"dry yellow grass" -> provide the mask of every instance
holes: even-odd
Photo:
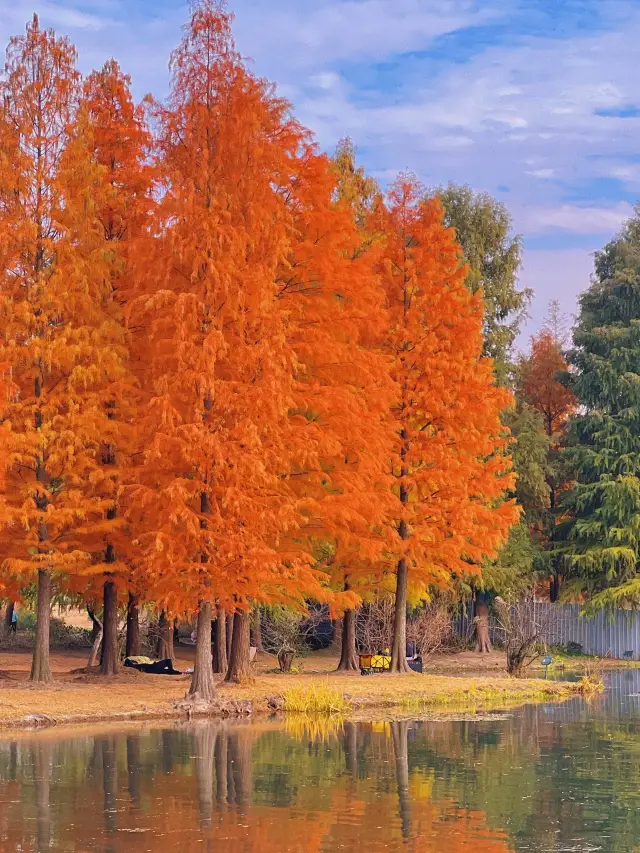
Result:
[[[270,697],[281,699],[287,692],[302,693],[313,690],[320,682],[329,685],[332,693],[343,698],[345,706],[356,712],[373,712],[377,709],[403,709],[415,712],[422,710],[507,707],[535,700],[551,701],[563,699],[577,691],[576,684],[535,680],[511,680],[498,673],[473,677],[459,677],[439,675],[376,675],[363,678],[359,673],[339,674],[331,671],[337,662],[331,654],[321,654],[305,661],[305,674],[285,675],[272,672],[274,661],[267,656],[260,656],[254,679],[243,685],[219,685],[221,699],[252,700],[255,711],[267,711]],[[57,722],[74,722],[94,720],[149,719],[176,716],[172,703],[185,697],[189,684],[189,676],[175,677],[146,675],[126,669],[116,678],[104,678],[71,673],[85,664],[85,653],[56,653],[51,657],[56,683],[46,688],[32,686],[27,682],[29,654],[17,653],[0,653],[0,726],[21,725],[29,715],[43,715]],[[177,667],[185,668],[191,664],[192,649],[178,651]]]

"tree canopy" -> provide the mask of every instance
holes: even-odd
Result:
[[[565,452],[574,472],[575,482],[563,503],[568,516],[564,529],[564,561],[574,589],[583,593],[596,594],[595,605],[616,602],[637,602],[640,598],[638,571],[640,544],[640,385],[638,377],[640,358],[640,219],[637,213],[618,236],[596,255],[595,270],[591,286],[580,298],[580,313],[574,333],[574,347],[570,354],[569,386],[577,398],[578,409],[570,424],[569,445]]]
[[[502,384],[507,382],[512,359],[512,347],[519,330],[532,294],[530,289],[518,289],[518,275],[522,258],[522,242],[520,237],[512,234],[511,217],[506,207],[487,193],[477,193],[469,186],[451,183],[436,189],[445,211],[444,223],[454,229],[462,250],[462,257],[468,268],[466,283],[472,293],[482,290],[484,302],[483,332],[484,336],[484,354],[494,359],[496,376]]]

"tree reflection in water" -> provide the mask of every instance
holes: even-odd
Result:
[[[408,840],[415,850],[458,850],[462,847],[436,848],[428,836],[450,802],[434,806],[410,781],[407,722],[376,727],[347,723],[341,730],[319,737],[302,732],[286,735],[273,726],[231,726],[201,722],[187,726],[66,737],[50,732],[23,736],[0,752],[0,849],[29,851],[62,850],[77,853],[88,850],[104,853],[157,853],[225,850],[229,853],[318,853],[358,843],[362,851],[403,850]],[[412,832],[412,810],[417,810],[419,834]],[[502,842],[485,850],[507,851]],[[472,830],[484,831],[481,820]]]
[[[509,851],[601,848],[602,853],[633,853],[640,835],[640,716],[632,711],[611,716],[596,703],[587,713],[580,703],[559,708],[530,708],[503,719],[468,722],[321,723],[294,718],[285,724],[234,725],[207,722],[126,730],[24,733],[0,745],[0,851],[87,853],[196,853],[311,853],[399,851],[417,853],[505,853]]]

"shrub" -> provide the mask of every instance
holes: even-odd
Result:
[[[281,672],[291,672],[294,658],[298,656],[303,656],[310,653],[310,640],[313,635],[318,622],[324,618],[324,612],[312,609],[307,613],[301,612],[285,606],[273,606],[264,608],[261,615],[262,643],[265,651],[277,656]]]
[[[416,609],[407,623],[407,640],[415,643],[416,651],[424,661],[438,652],[455,647],[456,643],[452,625],[450,608],[444,603],[438,602],[433,602]]]
[[[66,648],[90,648],[92,644],[91,631],[86,629],[67,625],[63,620],[51,616],[50,627],[50,641],[51,647]],[[30,611],[20,611],[18,619],[18,633],[14,638],[11,634],[8,639],[10,644],[13,648],[29,649],[33,647],[36,622],[36,614]]]
[[[51,645],[64,648],[90,648],[92,644],[91,635],[91,631],[86,629],[68,625],[58,618],[51,618],[50,637]]]

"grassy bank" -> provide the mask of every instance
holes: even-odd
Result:
[[[255,677],[243,685],[219,685],[220,705],[243,706],[250,701],[253,716],[280,710],[286,713],[337,713],[343,715],[381,714],[399,710],[407,712],[502,709],[537,701],[561,701],[581,691],[581,684],[537,679],[513,680],[500,672],[458,676],[436,675],[377,675],[364,678],[358,674],[339,674],[332,672],[336,660],[330,654],[305,660],[307,672],[285,675],[273,673],[273,660],[263,656],[256,668]],[[84,655],[69,652],[54,654],[52,659],[55,681],[50,687],[31,686],[27,679],[29,657],[26,653],[0,654],[0,726],[7,727],[30,725],[175,718],[185,714],[174,705],[184,698],[189,686],[189,676],[172,677],[147,675],[126,668],[114,678],[104,678],[99,675],[73,672],[84,665]],[[189,666],[188,651],[179,653],[177,666]]]

